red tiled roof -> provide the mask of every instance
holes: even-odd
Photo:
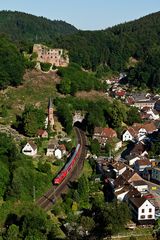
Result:
[[[101,138],[102,137],[109,138],[117,137],[117,135],[116,131],[111,128],[107,128],[95,127],[94,131],[94,135],[95,135],[99,134]]]
[[[38,137],[39,136],[42,136],[46,131],[47,130],[39,129],[37,132]]]
[[[126,92],[125,90],[119,90],[114,93],[118,96],[121,97],[125,96]]]

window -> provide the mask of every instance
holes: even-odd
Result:
[[[148,215],[148,218],[152,218],[152,215]]]
[[[141,215],[141,219],[145,219],[145,215]]]
[[[144,209],[142,209],[142,213],[144,213]]]
[[[152,212],[152,209],[150,207],[149,212]]]

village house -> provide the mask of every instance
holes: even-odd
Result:
[[[148,153],[146,149],[146,145],[142,142],[137,142],[134,146],[130,151],[128,155],[124,158],[127,160],[128,164],[128,165],[133,166],[137,160],[142,159],[144,157],[148,156]]]
[[[27,142],[27,143],[22,150],[22,153],[28,156],[35,156],[37,153],[37,148],[36,144],[35,144],[31,141]]]
[[[37,131],[37,136],[40,138],[48,138],[48,132],[46,130],[40,129]]]
[[[140,193],[145,193],[149,190],[148,185],[144,180],[136,180],[138,181],[134,181],[130,184],[137,189]]]
[[[68,52],[66,50],[62,49],[53,49],[48,47],[41,44],[34,44],[33,48],[33,52],[37,54],[37,61],[45,63],[49,63],[53,65],[53,66],[60,67],[67,67],[69,63],[69,61]]]
[[[143,159],[137,160],[134,165],[134,170],[140,174],[141,176],[145,168],[150,167],[151,167],[151,163],[148,159],[144,158]]]
[[[129,198],[129,199],[128,203],[131,210],[133,214],[134,219],[140,224],[153,224],[155,221],[155,206],[148,200],[143,196],[141,197],[135,197]]]
[[[145,108],[143,107],[148,107],[152,109],[153,109],[156,101],[153,96],[150,95],[152,94],[146,93],[132,93],[132,95],[128,96],[127,100],[126,98],[126,103],[132,106],[134,106],[140,109]]]
[[[133,106],[137,107],[137,108],[141,109],[145,107],[149,107],[149,108],[153,109],[155,105],[155,100],[149,100],[147,101],[138,101],[133,104]]]
[[[54,156],[54,153],[58,145],[57,141],[52,139],[51,139],[48,144],[46,155],[47,156]]]
[[[142,178],[132,169],[126,169],[125,171],[114,180],[114,188],[122,188],[122,185],[123,187],[126,183],[129,184],[127,183],[132,183],[134,181],[142,180]]]
[[[107,141],[108,140],[114,138],[118,137],[117,136],[117,135],[116,131],[111,128],[105,128],[99,127],[95,127],[93,137],[93,139],[97,139],[101,146],[105,146],[105,145]]]
[[[54,154],[54,155],[57,159],[61,159],[63,155],[62,156],[62,152],[59,148],[55,149]]]
[[[129,155],[125,157],[126,160],[129,166],[133,166],[135,162],[141,158],[138,154],[133,154],[135,155]]]
[[[144,120],[158,120],[159,118],[159,113],[154,109],[149,108],[147,107],[143,107],[145,108],[141,109],[141,119]]]
[[[66,153],[66,149],[64,144],[59,145],[56,149],[55,148],[54,154],[57,159],[61,159]]]
[[[131,169],[127,168],[124,172],[115,179],[113,185],[111,183],[111,187],[112,185],[114,189],[114,195],[118,201],[126,201],[132,213],[134,220],[139,224],[153,224],[155,220],[155,208],[154,204],[144,197],[143,194],[147,194],[145,193],[148,192],[148,186],[138,174]]]
[[[136,139],[136,134],[135,130],[131,127],[128,128],[128,129],[123,132],[122,136],[122,140],[123,142],[126,141],[134,141],[135,137]]]
[[[122,188],[118,189],[115,189],[114,193],[114,197],[115,196],[117,200],[122,201],[124,201],[124,199],[126,195],[130,190],[132,186],[129,184],[124,185]]]
[[[122,141],[137,141],[135,140],[139,141],[143,140],[147,135],[148,134],[150,134],[158,130],[154,122],[147,122],[143,124],[138,123],[134,123],[132,126],[127,128],[126,131],[123,132],[122,137]]]
[[[119,175],[123,174],[123,173],[127,168],[127,167],[124,163],[120,162],[113,162],[115,163],[111,163],[110,162],[109,167],[112,172],[114,176],[113,178],[117,178]]]

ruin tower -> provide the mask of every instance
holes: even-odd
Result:
[[[49,100],[48,109],[48,124],[51,128],[52,129],[53,129],[54,123],[53,110],[53,105],[51,97]]]

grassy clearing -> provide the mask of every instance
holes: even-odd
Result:
[[[26,104],[31,104],[38,107],[40,106],[41,107],[45,110],[47,110],[48,98],[51,97],[55,97],[56,93],[56,88],[57,76],[53,73],[49,73],[49,74],[36,71],[37,70],[27,71],[24,77],[24,83],[20,86],[16,88],[10,87],[3,91],[0,91],[0,101],[1,105],[6,105],[7,109],[7,115],[4,119],[0,119],[1,123],[5,122],[6,123],[11,123],[14,121],[17,114],[21,114]]]

